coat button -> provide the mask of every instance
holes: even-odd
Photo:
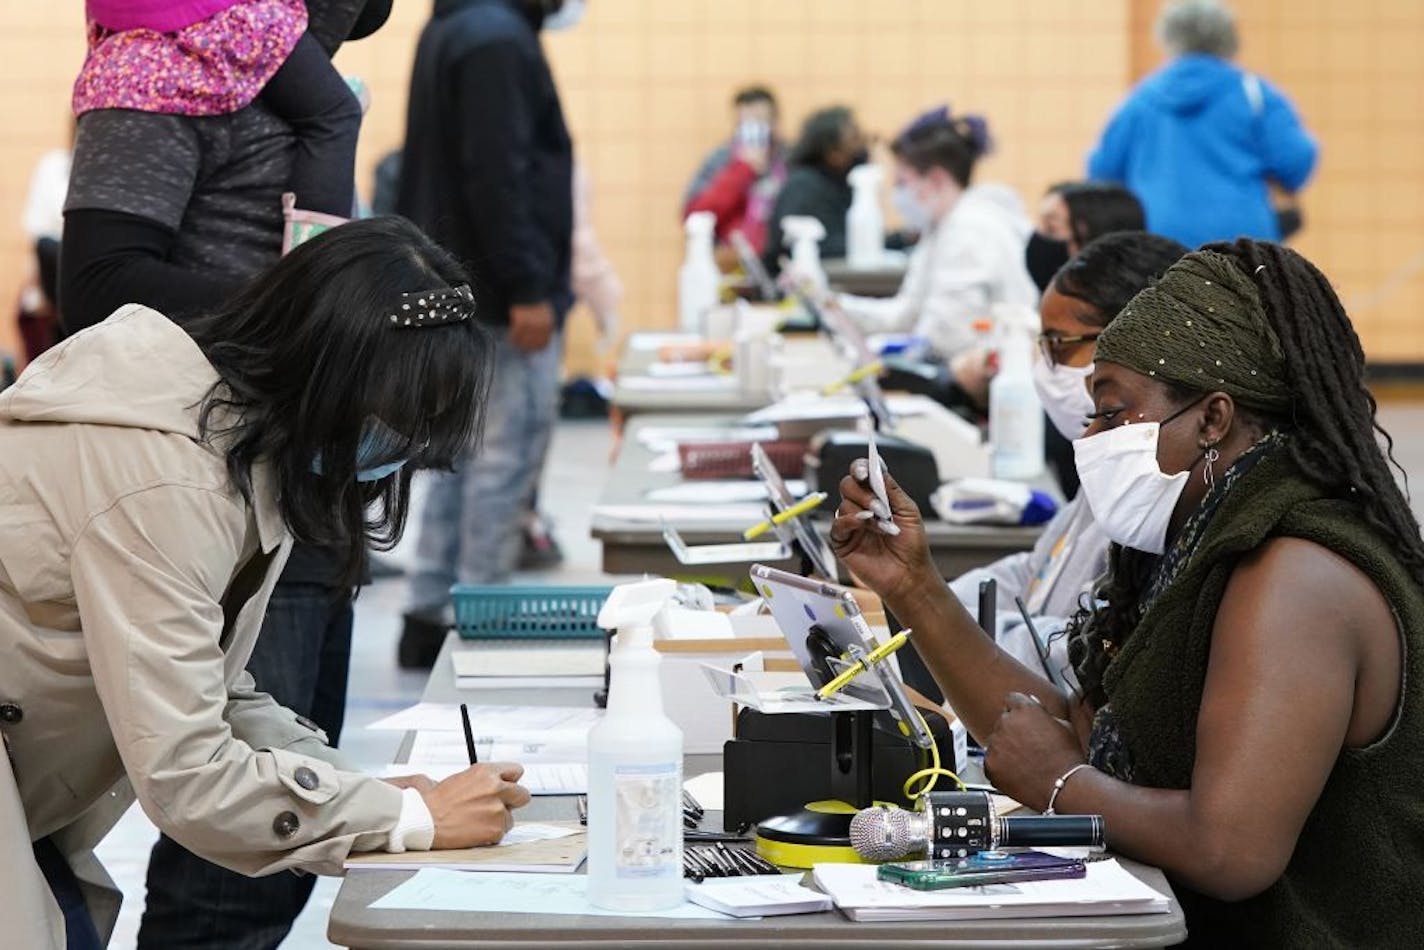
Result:
[[[311,768],[304,766],[300,766],[294,772],[294,778],[297,784],[302,788],[309,791],[313,791],[317,789],[320,783],[319,777]]]
[[[297,815],[289,811],[280,813],[273,821],[273,831],[281,838],[289,838],[296,833],[300,825]]]
[[[12,725],[20,723],[24,716],[23,710],[18,704],[11,702],[0,703],[0,721]]]

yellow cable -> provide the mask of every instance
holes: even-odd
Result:
[[[967,787],[955,772],[941,767],[941,760],[937,743],[932,741],[930,748],[931,767],[919,770],[907,778],[902,789],[904,796],[913,801],[932,791],[941,776],[946,776],[953,780],[962,792]],[[917,708],[913,710],[926,733],[932,735],[927,722]],[[917,791],[911,791],[915,782],[926,780],[923,788]]]

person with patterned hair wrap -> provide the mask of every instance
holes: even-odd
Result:
[[[1098,339],[1093,378],[1094,422],[1075,446],[1084,494],[1099,525],[1114,542],[1108,575],[1070,627],[1070,652],[1082,692],[1067,696],[995,646],[937,580],[915,505],[893,484],[888,490],[899,536],[884,535],[858,516],[872,501],[862,460],[845,480],[831,536],[837,555],[909,627],[949,702],[986,749],[986,772],[1000,790],[1035,809],[1103,815],[1111,849],[1165,870],[1186,913],[1190,944],[1201,946],[1424,946],[1424,806],[1418,793],[1424,736],[1424,540],[1388,464],[1389,437],[1377,425],[1358,337],[1328,279],[1300,255],[1280,245],[1243,240],[1190,253],[1131,301]]]

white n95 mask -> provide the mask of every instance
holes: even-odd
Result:
[[[1087,417],[1094,412],[1095,406],[1087,387],[1087,382],[1093,371],[1093,363],[1081,368],[1061,365],[1050,366],[1046,360],[1040,359],[1033,366],[1033,380],[1042,405],[1054,426],[1066,439],[1075,440],[1082,436],[1088,421]]]
[[[1190,470],[1168,476],[1161,471],[1157,459],[1160,423],[1150,422],[1124,425],[1074,441],[1075,459],[1083,493],[1097,523],[1111,540],[1125,547],[1156,555],[1164,554],[1169,520],[1190,476]]]

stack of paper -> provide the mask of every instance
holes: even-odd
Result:
[[[1087,864],[1087,876],[1081,879],[1050,880],[926,891],[921,891],[878,880],[873,865],[818,864],[812,873],[816,883],[852,921],[959,920],[965,919],[1119,915],[1170,912],[1168,899],[1130,874],[1112,859]]]
[[[571,874],[581,868],[587,852],[586,833],[575,823],[518,824],[494,847],[406,852],[400,853],[371,852],[351,855],[344,864],[347,869],[416,870],[427,868],[487,872]]]
[[[687,885],[686,896],[691,902],[731,916],[741,918],[823,912],[833,908],[830,897],[801,885],[801,874],[709,879],[701,883]]]
[[[596,639],[572,640],[496,639],[471,641],[452,653],[452,663],[457,689],[485,689],[563,687],[597,688],[603,685],[606,656],[605,641],[601,637]]]

